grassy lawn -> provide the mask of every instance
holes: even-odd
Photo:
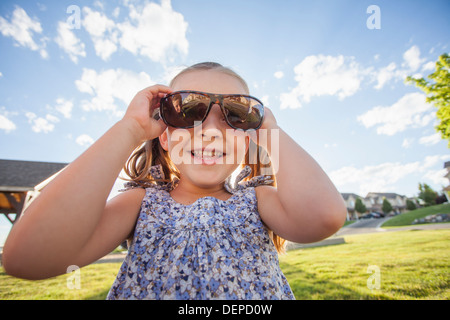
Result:
[[[390,232],[345,236],[346,244],[291,251],[280,259],[281,266],[292,288],[297,299],[432,299],[450,299],[450,252],[448,248],[450,241],[450,229],[438,230],[406,231]],[[376,284],[372,279],[377,275],[372,268],[378,268],[380,277],[380,289],[369,289],[368,285]]]
[[[424,218],[428,215],[436,214],[441,213],[450,213],[450,203],[445,203],[447,204],[436,205],[415,210],[411,211],[398,215],[387,221],[381,227],[394,227],[399,226],[410,225],[416,219]]]
[[[280,263],[297,299],[446,299],[450,299],[450,251],[448,247],[450,243],[450,229],[442,230],[402,231],[345,236],[346,244],[289,251],[286,255],[280,256]],[[104,299],[120,267],[119,262],[109,264],[93,264],[80,270],[81,289],[69,289],[67,285],[73,275],[64,275],[43,281],[25,281],[10,277],[0,268],[0,300],[11,299]],[[376,272],[367,272],[374,269],[379,270],[380,289],[369,289],[367,284],[376,284],[370,280],[376,277]]]
[[[75,273],[63,275],[45,280],[34,281],[30,281],[14,278],[5,274],[4,270],[0,267],[0,300],[62,300],[104,300],[120,268],[121,263],[102,263],[100,264],[93,264],[79,269],[80,289],[75,289]]]

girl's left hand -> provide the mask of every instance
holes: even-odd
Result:
[[[266,130],[267,131],[265,136],[269,138],[270,136],[270,131],[273,129],[279,129],[277,122],[272,112],[268,107],[264,107],[264,112],[265,114],[263,122],[260,128],[255,132],[251,132],[249,135],[253,142],[267,149],[266,145],[267,141],[260,141],[259,137],[261,130]],[[267,139],[262,139],[265,140],[269,140]]]
[[[260,129],[271,129],[278,128],[277,122],[272,112],[268,107],[264,107],[264,112],[265,114],[262,126],[261,125]]]

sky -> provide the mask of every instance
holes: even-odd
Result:
[[[392,1],[332,0],[306,1],[243,0],[211,1],[204,0],[24,1],[1,0],[0,5],[0,159],[58,162],[71,162],[122,117],[131,99],[140,90],[155,83],[166,84],[182,68],[202,61],[215,61],[233,69],[247,81],[251,95],[258,97],[274,114],[280,127],[285,131],[317,161],[342,193],[355,193],[363,197],[369,192],[392,192],[412,197],[417,195],[419,182],[428,184],[438,192],[449,183],[445,178],[444,162],[450,160],[448,145],[435,130],[437,108],[425,102],[423,91],[404,82],[405,76],[423,77],[433,72],[436,60],[442,53],[449,52],[450,38],[450,2],[446,0],[421,1],[401,0]],[[0,227],[9,228],[9,222],[0,216]]]

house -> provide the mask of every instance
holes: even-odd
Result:
[[[363,200],[363,198],[356,194],[352,193],[341,193],[347,208],[347,220],[354,220],[359,218],[357,213],[355,209],[356,199],[361,198],[359,199]]]
[[[358,213],[355,209],[356,199],[360,199],[365,206],[368,212],[383,212],[382,207],[384,199],[387,199],[390,203],[393,209],[393,213],[401,213],[406,211],[406,200],[409,199],[405,196],[394,193],[383,193],[369,192],[366,197],[362,197],[356,194],[352,193],[341,193],[347,208],[347,220],[359,219],[362,213]]]
[[[47,181],[67,166],[67,163],[39,162],[34,161],[6,160],[0,159],[0,214],[4,214],[7,219],[12,223],[17,221],[26,203],[44,187]],[[13,217],[9,215],[16,215]]]
[[[401,213],[406,211],[406,200],[409,199],[405,196],[394,193],[381,193],[369,192],[366,197],[366,201],[370,204],[367,207],[369,211],[382,212],[382,207],[384,199],[387,199],[390,203],[395,213]]]
[[[448,161],[444,163],[444,169],[447,169],[446,175],[443,177],[446,177],[449,181],[449,185],[443,189],[444,191],[444,193],[447,199],[447,203],[448,201],[450,204],[450,161]]]

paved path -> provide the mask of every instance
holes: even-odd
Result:
[[[381,225],[392,217],[386,217],[388,218],[376,219],[363,219],[356,222],[352,224],[342,228],[336,233],[336,236],[340,236],[353,234],[357,234],[370,233],[391,231],[412,230],[418,230],[441,229],[445,229],[450,228],[450,223],[426,224],[414,225],[406,226],[395,228],[381,228]]]

